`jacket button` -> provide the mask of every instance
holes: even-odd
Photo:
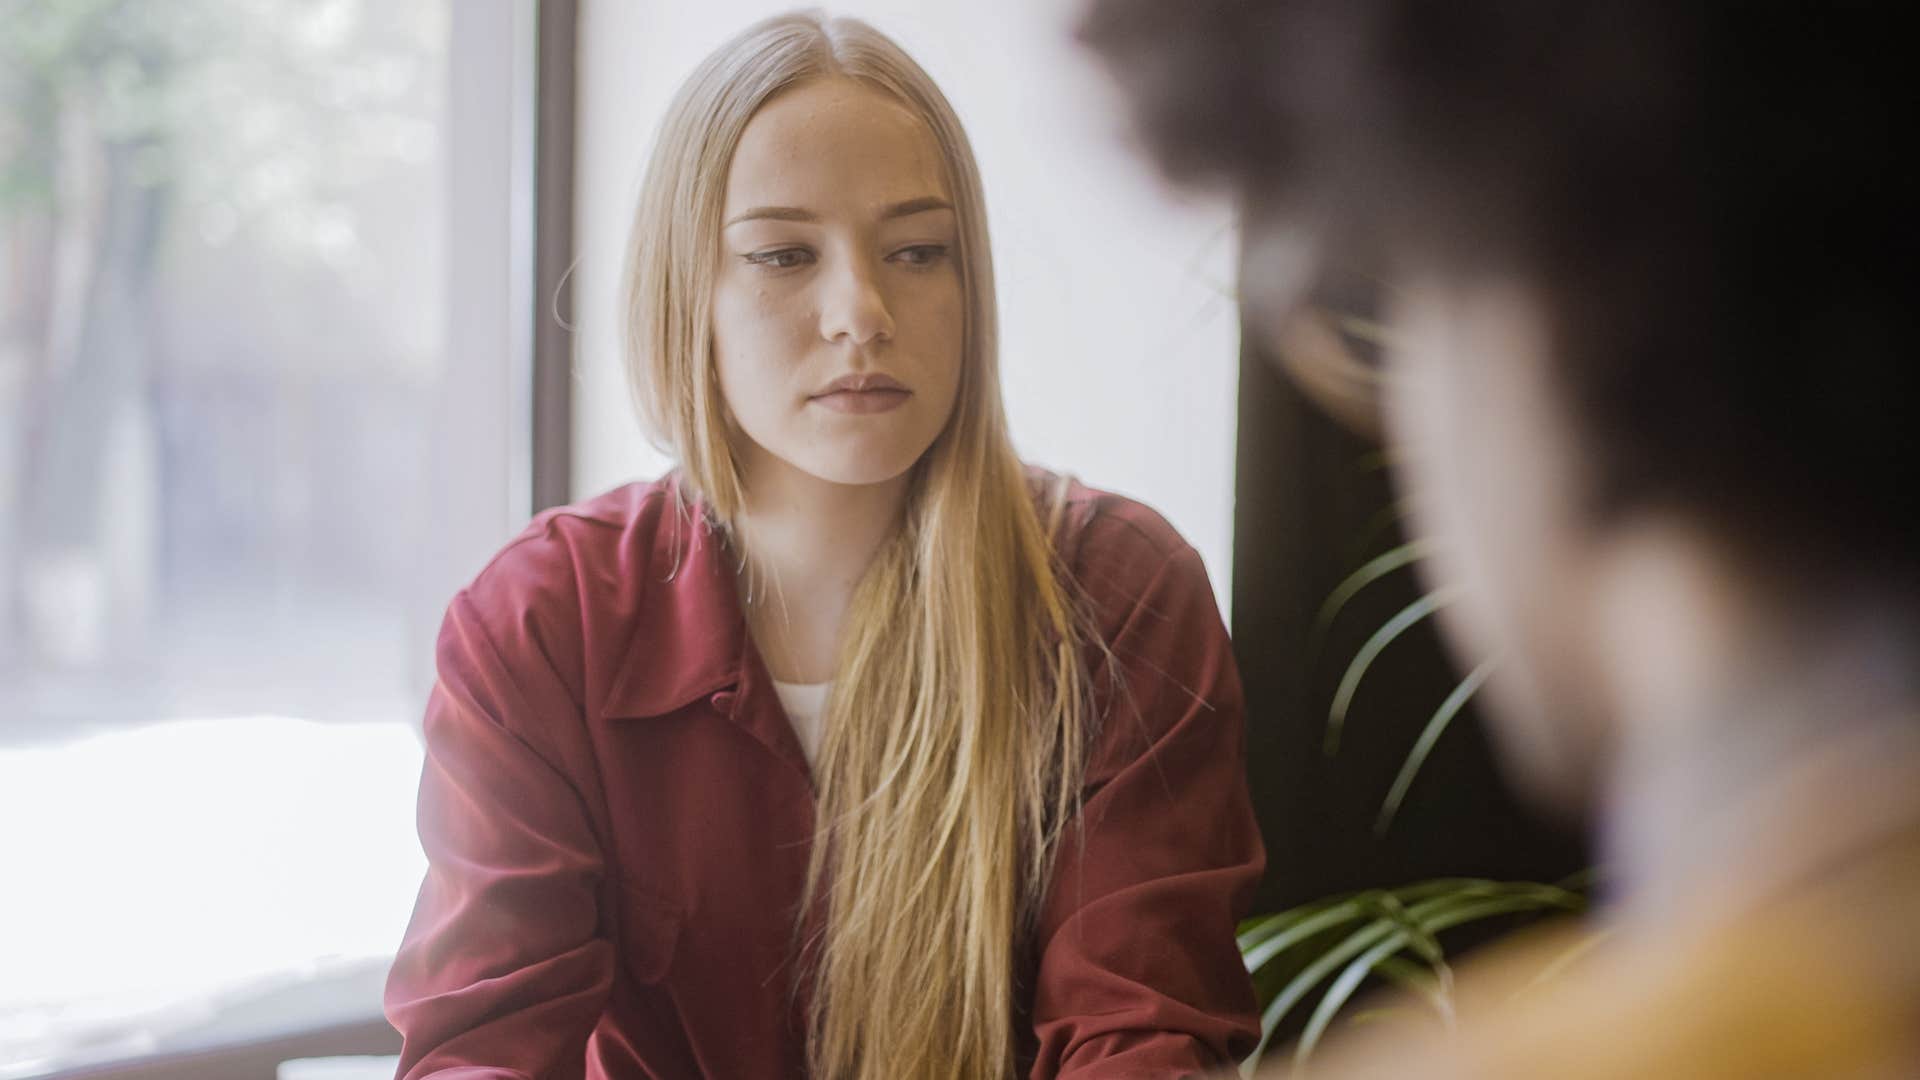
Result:
[[[732,691],[721,691],[712,695],[710,702],[714,709],[723,714],[730,714],[735,703],[736,693]]]

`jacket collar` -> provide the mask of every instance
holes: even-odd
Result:
[[[736,562],[723,531],[711,521],[704,503],[686,496],[676,473],[642,493],[620,561],[618,594],[629,599],[632,633],[622,653],[603,708],[609,717],[649,717],[667,715],[701,698],[740,689],[758,663],[735,592]]]

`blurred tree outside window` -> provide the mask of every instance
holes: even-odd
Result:
[[[0,1079],[88,1060],[159,1051],[234,1014],[337,977],[358,1013],[377,1006],[377,980],[398,941],[422,867],[409,816],[420,751],[414,734],[443,596],[427,596],[417,583],[432,534],[464,525],[434,518],[436,404],[459,368],[445,353],[450,0],[0,0],[0,818]]]

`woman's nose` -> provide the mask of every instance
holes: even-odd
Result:
[[[878,340],[891,339],[895,327],[878,280],[878,270],[866,259],[850,259],[844,261],[827,275],[821,313],[821,334],[829,342],[845,341],[855,345],[866,345]]]

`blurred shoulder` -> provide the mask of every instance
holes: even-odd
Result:
[[[1461,969],[1452,997],[1458,1027],[1451,1032],[1357,1025],[1315,1059],[1314,1076],[1326,1080],[1357,1080],[1412,1075],[1447,1080],[1519,1080],[1525,1078],[1685,1077],[1712,1080],[1770,1077],[1876,1078],[1920,1075],[1920,1040],[1912,1020],[1920,1013],[1920,938],[1910,932],[1912,912],[1920,905],[1920,834],[1894,850],[1860,859],[1794,897],[1715,927],[1664,927],[1661,932],[1575,923],[1542,927],[1485,949]]]

